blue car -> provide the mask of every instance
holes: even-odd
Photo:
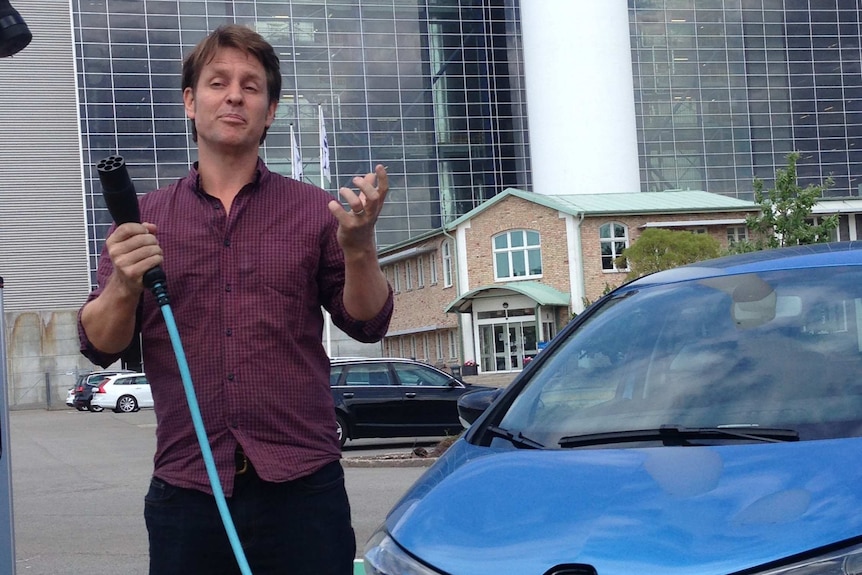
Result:
[[[365,573],[385,575],[822,575],[862,573],[862,241],[794,247],[721,258],[650,275],[616,289],[579,315],[484,411],[466,408],[482,403],[469,394],[462,397],[462,418],[473,421],[469,428],[397,503],[365,548]]]

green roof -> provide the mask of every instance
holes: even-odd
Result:
[[[455,312],[465,313],[470,311],[474,299],[484,294],[490,296],[494,295],[493,290],[502,290],[513,291],[529,297],[540,305],[567,306],[570,302],[570,294],[561,292],[550,286],[534,281],[518,281],[505,283],[481,286],[463,294],[447,306],[444,311],[448,313]]]
[[[471,218],[508,197],[514,196],[566,213],[577,215],[610,215],[664,213],[699,213],[755,210],[759,207],[753,202],[732,197],[703,191],[675,190],[659,192],[611,193],[559,195],[546,195],[509,188],[450,223],[447,228],[453,227]]]

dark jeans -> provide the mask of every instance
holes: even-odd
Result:
[[[253,470],[238,476],[234,493],[227,502],[253,575],[352,575],[356,546],[342,468],[339,462],[333,462],[309,476],[285,483],[269,483],[260,479]],[[153,477],[145,501],[145,518],[149,535],[150,575],[238,575],[240,571],[224,528],[214,497],[195,490],[177,488]]]

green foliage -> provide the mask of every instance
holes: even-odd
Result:
[[[609,283],[605,282],[604,286],[603,291],[600,297],[608,294],[614,289]],[[587,308],[594,303],[588,297],[584,296],[582,298],[583,309]],[[572,319],[578,315],[575,311],[571,315],[570,319]]]
[[[655,228],[651,228],[644,231],[632,245],[624,250],[617,265],[628,266],[630,270],[627,279],[634,279],[655,272],[719,256],[721,249],[719,241],[706,234],[697,234],[686,231],[677,231]]]
[[[751,215],[746,218],[747,226],[754,231],[756,236],[751,246],[741,246],[736,250],[753,251],[745,248],[764,249],[795,245],[829,242],[830,232],[838,226],[838,215],[820,218],[818,225],[810,217],[814,205],[822,196],[824,191],[833,185],[832,179],[828,178],[824,185],[816,186],[812,184],[803,189],[798,186],[796,165],[800,154],[795,151],[787,156],[787,168],[776,170],[775,189],[764,192],[764,182],[757,177],[753,182],[755,201],[761,208],[761,212],[758,216]]]

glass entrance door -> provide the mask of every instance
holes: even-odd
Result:
[[[524,366],[525,358],[532,358],[537,352],[536,326],[534,321],[524,321],[524,317],[517,320],[505,320],[500,322],[479,324],[480,359],[483,372],[521,370]]]

